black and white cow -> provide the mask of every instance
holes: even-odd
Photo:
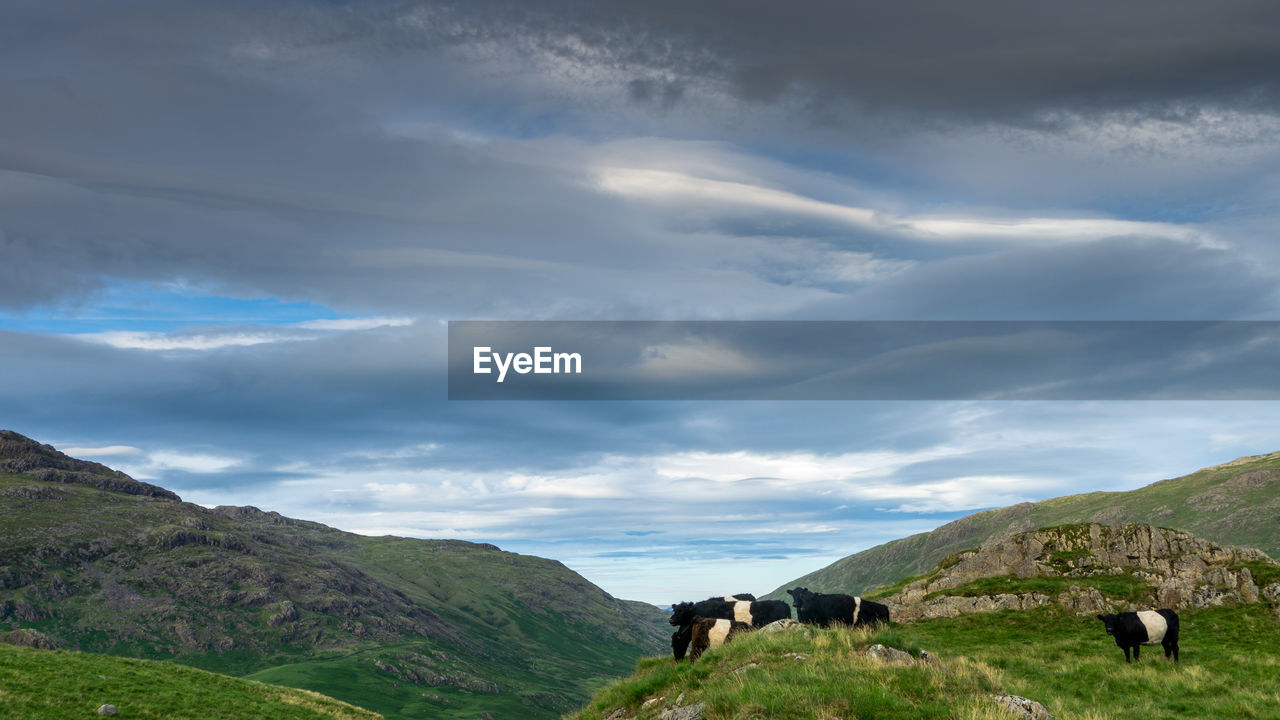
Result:
[[[885,605],[846,594],[829,594],[815,593],[804,587],[798,587],[787,591],[792,596],[798,621],[808,624],[816,624],[824,628],[837,622],[856,627],[890,622],[889,609]]]
[[[1133,651],[1133,660],[1138,660],[1141,645],[1162,645],[1166,658],[1171,658],[1177,663],[1179,656],[1179,618],[1175,611],[1167,608],[1153,611],[1124,612],[1107,615],[1097,615],[1098,619],[1104,622],[1106,632],[1114,637],[1117,645],[1124,650],[1126,662],[1130,662],[1130,647]]]
[[[725,619],[748,628],[758,628],[777,620],[791,617],[790,607],[783,601],[755,601],[752,595],[744,593],[733,596],[714,597],[697,603],[684,602],[673,605],[669,624],[679,628],[672,636],[673,655],[677,661],[682,659],[692,639],[690,627],[695,618]]]
[[[772,600],[758,601],[731,599],[727,597],[713,598],[696,603],[684,602],[673,605],[673,611],[669,623],[676,626],[685,626],[694,616],[728,619],[757,628],[777,620],[791,617],[790,607],[784,602]]]
[[[707,650],[716,648],[730,640],[734,635],[751,629],[749,625],[722,618],[710,618],[696,617],[690,624],[690,639],[689,662],[694,662]]]

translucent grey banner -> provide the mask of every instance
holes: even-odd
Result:
[[[449,323],[448,386],[450,400],[1205,400],[1280,400],[1280,323],[1267,321],[1187,322],[1064,322],[1042,321],[931,322],[795,321],[454,321]]]

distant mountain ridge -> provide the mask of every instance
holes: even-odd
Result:
[[[1097,523],[1115,525],[1136,522],[1184,530],[1214,542],[1256,548],[1276,559],[1280,556],[1280,453],[1244,457],[1219,465],[1208,467],[1178,478],[1160,481],[1132,491],[1091,493],[1061,497],[975,513],[927,532],[892,541],[857,553],[787,583],[766,596],[785,599],[784,589],[801,585],[825,592],[862,593],[927,571],[951,554],[972,549],[998,538],[1039,528],[1074,523]]]
[[[176,494],[98,464],[77,460],[11,431],[0,433],[0,629],[31,627],[53,638],[61,648],[154,659],[170,659],[208,669],[314,690],[381,712],[387,717],[453,717],[466,712],[549,719],[580,702],[604,678],[629,672],[637,657],[661,651],[669,632],[657,607],[615,599],[557,561],[502,551],[493,546],[462,541],[361,536],[251,507],[206,508],[181,501]]]

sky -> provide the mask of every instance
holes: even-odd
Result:
[[[147,2],[6,1],[0,8],[0,425],[209,504],[253,505],[360,533],[467,539],[558,559],[616,596],[664,604],[726,593],[766,591],[846,555],[986,508],[1080,492],[1130,489],[1244,455],[1280,451],[1280,407],[1273,401],[1196,399],[769,401],[448,401],[445,377],[449,320],[1247,320],[1279,321],[1280,7],[1268,2],[785,2]]]

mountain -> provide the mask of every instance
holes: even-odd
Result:
[[[97,717],[96,709],[108,704],[116,707],[120,717],[159,720],[206,720],[210,718],[245,720],[378,720],[382,716],[316,693],[253,682],[168,663],[63,651],[38,650],[0,644],[0,719],[55,720],[78,717]]]
[[[554,717],[577,704],[609,677],[628,673],[639,656],[663,650],[669,632],[657,607],[616,599],[554,560],[501,551],[495,546],[458,541],[361,536],[251,507],[206,508],[181,501],[176,494],[97,464],[76,460],[18,434],[0,430],[0,626],[37,628],[64,649],[173,661],[210,670],[315,690],[379,712],[388,717],[481,717],[481,713],[532,718]]]
[[[1280,452],[1266,455],[1246,457],[1127,492],[1097,492],[1061,497],[975,513],[927,532],[900,539],[845,557],[828,566],[784,584],[766,597],[786,599],[785,589],[802,585],[818,591],[860,593],[924,572],[948,556],[977,547],[993,539],[1039,528],[1074,523],[1100,523],[1110,525],[1138,522],[1185,530],[1215,542],[1256,548],[1280,559],[1280,460]]]

